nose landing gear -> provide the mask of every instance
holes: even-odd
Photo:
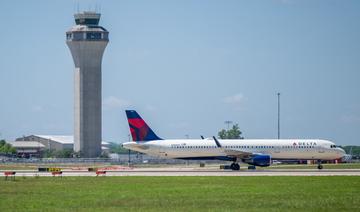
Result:
[[[321,164],[321,160],[318,160],[317,164],[318,164],[317,168],[320,170],[323,169],[323,165]]]

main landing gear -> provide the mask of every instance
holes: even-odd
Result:
[[[230,166],[231,169],[234,170],[238,170],[236,171],[240,170],[240,165],[237,163],[232,163]]]
[[[321,164],[321,160],[318,160],[317,162],[318,166],[316,167],[320,170],[323,169],[323,165]]]

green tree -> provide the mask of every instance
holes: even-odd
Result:
[[[13,146],[12,148],[12,145],[8,143],[7,144],[5,140],[0,140],[0,153],[13,154],[17,153],[16,152],[16,150]]]
[[[73,156],[74,152],[72,149],[63,149],[65,150],[60,150],[53,152],[53,155],[51,155],[57,158],[71,158]]]
[[[0,140],[0,148],[6,144],[6,141],[4,140]]]
[[[110,153],[125,154],[129,153],[128,152],[128,150],[122,147],[121,144],[112,143],[111,142],[109,147],[110,149]]]
[[[241,135],[242,133],[239,128],[238,124],[234,124],[236,125],[233,125],[231,129],[227,130],[223,129],[218,132],[218,137],[222,139],[244,139]]]
[[[12,147],[8,150],[10,150],[9,153],[14,154],[16,154],[17,153],[16,148],[11,146]]]
[[[42,157],[45,158],[72,158],[74,154],[74,151],[71,149],[65,149],[63,150],[46,150],[42,153]]]
[[[356,156],[360,155],[360,146],[342,146],[342,147],[346,152],[348,154],[356,155]]]
[[[51,150],[47,149],[43,151],[42,156],[44,158],[49,158],[53,157],[55,150]]]
[[[13,147],[12,146],[12,145],[7,143],[7,144],[4,145],[4,152],[8,154],[12,154],[16,153],[16,149]]]

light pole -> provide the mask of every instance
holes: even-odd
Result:
[[[130,166],[130,161],[131,163],[130,156],[130,148],[128,151],[128,166]],[[128,139],[130,143],[130,134],[128,134]]]
[[[278,91],[277,95],[278,97],[278,139],[280,139],[280,94]]]
[[[229,130],[230,123],[231,125],[233,122],[229,120],[228,120],[224,122],[227,126],[227,130]]]

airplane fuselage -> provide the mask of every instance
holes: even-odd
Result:
[[[124,148],[154,156],[158,156],[166,158],[183,159],[217,159],[221,158],[226,160],[226,158],[233,159],[223,151],[233,151],[250,152],[254,154],[259,154],[270,155],[271,159],[280,160],[333,160],[338,159],[344,156],[345,152],[331,141],[315,139],[250,139],[232,140],[218,140],[221,144],[221,148],[217,146],[213,139],[193,139],[171,140],[158,140],[143,142],[127,142],[122,144]]]

